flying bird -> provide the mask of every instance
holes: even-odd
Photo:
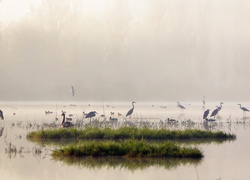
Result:
[[[241,107],[239,108],[243,110],[243,114],[244,114],[248,111],[250,111],[246,108],[241,106],[241,104],[237,104]]]
[[[73,86],[71,86],[71,90],[70,91],[72,94],[73,97],[75,93],[75,90]]]
[[[178,102],[176,103],[178,103],[177,107],[179,107],[181,109],[187,109],[185,107]]]
[[[4,120],[4,118],[2,110],[0,110],[0,119],[3,120]]]
[[[127,112],[126,117],[131,115],[133,113],[134,109],[134,103],[137,103],[133,101],[132,104],[133,107]]]
[[[209,113],[210,109],[208,109],[204,112],[203,116],[203,119],[206,119]]]

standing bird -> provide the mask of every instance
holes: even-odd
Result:
[[[92,111],[88,113],[85,117],[86,118],[90,118],[91,121],[91,118],[96,116],[96,114],[99,114],[95,111]]]
[[[209,113],[210,109],[208,109],[204,112],[203,116],[203,119],[206,119]]]
[[[214,119],[215,117],[222,108],[222,104],[223,104],[225,103],[221,102],[219,108],[217,105],[217,107],[212,113],[210,117],[214,116]]]
[[[0,110],[0,119],[3,120],[4,120],[4,118],[2,110]]]
[[[217,108],[218,112],[222,109],[222,104],[223,104],[225,103],[221,102],[219,107]]]
[[[176,103],[178,103],[177,107],[179,107],[181,109],[187,109],[185,107],[178,102]]]
[[[212,113],[210,116],[210,117],[214,116],[214,119],[215,117],[218,113],[218,108],[216,108]]]
[[[75,90],[73,86],[71,86],[71,90],[70,91],[72,94],[73,97],[75,93]]]
[[[0,130],[0,138],[3,134],[4,127],[1,127]]]
[[[132,115],[132,114],[134,110],[134,103],[137,103],[133,101],[132,104],[133,107],[127,112],[126,117]]]
[[[250,111],[246,108],[241,106],[241,104],[237,104],[241,107],[239,108],[243,110],[243,114],[245,115],[247,111]]]

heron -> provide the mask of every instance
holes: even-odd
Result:
[[[4,118],[2,110],[0,110],[0,119],[3,120],[4,120]]]
[[[215,117],[222,108],[222,104],[223,104],[225,103],[221,102],[219,107],[218,105],[217,107],[212,113],[210,117],[214,116]]]
[[[71,122],[65,121],[65,114],[62,110],[62,115],[60,116],[63,116],[62,125],[62,126],[66,128],[74,126]]]
[[[214,116],[215,117],[218,113],[218,108],[216,108],[212,113],[210,116],[210,117]]]
[[[222,109],[222,104],[223,104],[225,103],[221,102],[219,107],[217,108],[218,112]]]
[[[70,91],[72,94],[73,97],[75,93],[75,90],[73,86],[71,86],[71,90]]]
[[[95,111],[92,111],[88,113],[85,117],[86,118],[90,118],[91,121],[91,118],[96,116],[96,114],[99,114]]]
[[[1,127],[0,130],[0,137],[3,135],[4,127]]]
[[[178,102],[176,103],[178,103],[177,107],[179,107],[181,109],[187,109],[185,107]]]
[[[206,119],[209,113],[210,109],[208,109],[204,112],[203,116],[203,119]]]
[[[239,108],[243,110],[243,111],[244,116],[246,112],[249,111],[247,108],[241,106],[241,104],[237,104],[241,107]]]
[[[134,110],[134,103],[137,103],[133,101],[132,104],[133,107],[127,112],[126,117],[132,115],[132,114]]]

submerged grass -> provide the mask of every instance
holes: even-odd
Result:
[[[56,150],[54,150],[52,155],[55,157],[79,157],[90,156],[95,157],[104,156],[108,156],[137,157],[163,157],[186,158],[202,158],[203,156],[202,152],[199,149],[190,147],[182,147],[173,142],[165,142],[161,144],[150,143],[143,140],[137,141],[139,140],[129,139],[131,140],[119,141],[121,142],[113,141],[89,141],[82,144],[78,146],[71,146],[63,148]]]
[[[51,139],[70,139],[68,138],[75,139],[111,139],[115,140],[122,139],[145,139],[152,140],[156,139],[161,140],[172,140],[201,139],[229,139],[233,140],[237,137],[233,134],[225,133],[221,131],[212,131],[192,129],[180,130],[158,129],[141,128],[129,127],[124,127],[117,129],[106,128],[102,129],[94,127],[88,127],[82,130],[74,128],[64,129],[65,128],[55,129],[49,129],[30,132],[27,136],[28,139],[42,139],[46,140]]]

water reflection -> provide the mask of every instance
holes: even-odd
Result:
[[[111,157],[101,157],[97,158],[91,157],[85,157],[83,158],[55,158],[56,161],[61,161],[70,166],[78,167],[79,168],[83,168],[96,169],[105,167],[110,168],[125,169],[133,171],[138,170],[142,170],[148,168],[152,166],[163,167],[169,170],[177,167],[181,165],[190,165],[195,166],[199,165],[202,161],[201,159],[190,159],[162,158],[133,158]]]

